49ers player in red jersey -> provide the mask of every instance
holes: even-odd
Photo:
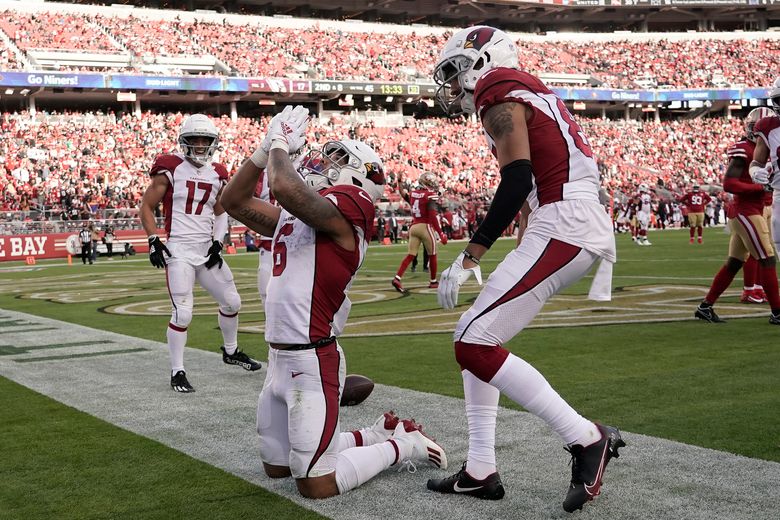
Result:
[[[780,296],[775,265],[775,254],[770,229],[764,214],[764,202],[766,190],[770,190],[767,176],[752,178],[750,168],[756,146],[754,133],[759,131],[759,119],[762,109],[754,109],[746,118],[747,136],[727,149],[727,154],[730,160],[725,176],[723,185],[725,190],[735,195],[735,209],[736,217],[731,220],[732,233],[729,246],[729,255],[726,262],[716,275],[708,293],[696,310],[694,316],[699,319],[713,323],[725,322],[714,311],[713,306],[721,294],[725,291],[750,255],[758,261],[758,279],[761,283],[772,310],[769,320],[770,324],[780,324]],[[762,161],[766,165],[766,155]]]
[[[706,192],[701,191],[700,185],[693,184],[691,191],[676,199],[688,208],[688,214],[690,230],[690,243],[694,244],[695,232],[698,231],[698,243],[703,243],[703,229],[705,208],[712,199]]]
[[[303,107],[287,107],[272,120],[267,134],[259,149],[244,163],[225,190],[223,201],[228,212],[258,233],[272,237],[273,266],[264,304],[266,319],[265,339],[269,344],[268,374],[258,400],[257,429],[260,439],[260,454],[266,474],[272,478],[294,477],[300,494],[309,498],[327,498],[353,489],[399,461],[415,459],[446,469],[447,461],[444,449],[423,433],[421,427],[411,420],[400,420],[390,412],[381,416],[373,426],[358,431],[339,433],[339,401],[346,373],[344,354],[337,339],[343,330],[352,304],[347,294],[364,259],[372,233],[375,201],[383,194],[385,180],[382,161],[367,144],[354,140],[332,141],[304,156],[297,172],[289,156],[304,145],[309,112]],[[253,196],[263,168],[268,176],[270,188],[279,207]]]
[[[486,217],[466,248],[442,275],[438,292],[440,304],[449,309],[456,307],[459,287],[473,275],[481,282],[480,260],[513,219],[535,187],[537,202],[519,246],[508,254],[495,270],[472,306],[461,316],[454,334],[455,357],[462,370],[469,434],[468,460],[459,472],[447,478],[428,480],[428,489],[443,493],[466,494],[485,499],[501,499],[505,492],[497,471],[495,455],[495,426],[500,392],[542,419],[563,438],[573,459],[571,479],[563,505],[565,511],[575,511],[599,494],[605,467],[624,444],[618,429],[591,422],[576,412],[531,365],[502,346],[529,324],[550,297],[585,276],[601,258],[598,276],[611,281],[611,265],[616,259],[614,237],[610,218],[599,201],[599,172],[586,137],[562,101],[536,77],[519,69],[517,50],[510,35],[491,27],[477,26],[456,32],[446,43],[434,71],[438,101],[448,115],[477,113],[482,122],[487,142],[500,167],[501,179]]]
[[[227,215],[220,204],[221,190],[229,177],[224,165],[211,161],[219,143],[218,131],[213,122],[204,114],[194,114],[185,119],[180,130],[178,141],[182,152],[158,155],[149,171],[153,181],[145,192],[139,208],[142,225],[148,236],[150,260],[156,268],[165,268],[167,285],[173,309],[166,333],[171,363],[171,386],[175,391],[186,393],[194,391],[186,376],[183,359],[188,327],[193,316],[193,288],[196,280],[219,304],[218,322],[223,336],[223,361],[253,371],[260,369],[262,365],[239,350],[237,344],[238,314],[241,303],[230,269],[221,257],[222,241],[228,229]],[[162,201],[168,239],[165,246],[158,237],[154,211]]]
[[[436,248],[437,236],[445,246],[448,238],[442,231],[437,217],[438,183],[434,174],[430,172],[424,172],[420,177],[418,181],[420,187],[409,192],[399,186],[400,194],[411,205],[412,221],[409,232],[408,254],[402,261],[396,274],[391,283],[395,289],[403,294],[409,292],[402,286],[402,278],[409,265],[416,257],[421,243],[429,255],[430,277],[429,288],[437,288],[437,252]]]

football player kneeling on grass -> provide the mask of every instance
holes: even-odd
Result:
[[[259,148],[241,167],[225,189],[222,202],[229,213],[260,234],[272,237],[273,266],[264,301],[266,324],[265,340],[269,343],[268,375],[258,401],[257,428],[265,472],[272,478],[294,477],[301,495],[311,498],[327,498],[357,487],[390,466],[406,460],[424,461],[446,468],[446,453],[412,420],[400,420],[391,411],[381,416],[371,427],[351,432],[339,433],[339,400],[346,373],[344,354],[337,340],[345,324],[351,305],[347,293],[364,258],[373,229],[374,205],[383,192],[385,181],[382,162],[367,144],[350,140],[326,142],[321,151],[311,151],[301,159],[297,172],[290,157],[303,147],[309,118],[305,107],[287,107],[272,119],[268,133]],[[267,176],[278,207],[253,196],[263,168]]]
[[[219,304],[218,323],[223,335],[223,361],[254,372],[262,366],[239,350],[237,344],[238,314],[241,303],[230,269],[221,257],[222,241],[228,226],[227,216],[220,203],[221,190],[228,178],[228,172],[224,166],[211,160],[219,145],[218,131],[213,122],[204,114],[194,114],[183,121],[178,140],[182,152],[157,156],[150,171],[151,183],[145,192],[139,208],[142,225],[148,236],[150,262],[156,267],[165,269],[166,283],[173,308],[167,331],[167,338],[171,363],[171,386],[175,391],[187,393],[195,391],[186,376],[183,359],[188,327],[193,317],[193,288],[196,280]],[[154,211],[162,201],[168,242],[164,245],[158,236]]]

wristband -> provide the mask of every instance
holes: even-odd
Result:
[[[259,169],[263,169],[267,166],[268,160],[268,154],[260,148],[257,148],[248,159]]]
[[[480,259],[476,258],[476,257],[466,250],[463,250],[463,252],[464,258],[468,259],[478,265],[480,264]]]
[[[283,150],[286,154],[289,154],[289,146],[285,139],[274,139],[271,144],[270,149],[270,150],[279,149]]]

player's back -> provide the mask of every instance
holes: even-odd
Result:
[[[163,211],[165,219],[165,227],[169,241],[188,243],[209,242],[212,237],[214,218],[214,209],[219,191],[228,179],[227,169],[217,162],[198,167],[191,163],[181,153],[157,155],[150,171],[150,176],[164,175],[168,178],[169,186],[163,198]]]
[[[438,194],[430,190],[423,188],[412,189],[409,195],[409,202],[411,207],[412,219],[413,217],[412,224],[423,223],[429,223],[432,216],[429,210],[429,202],[438,200]]]
[[[727,156],[730,160],[736,158],[741,159],[744,164],[743,168],[740,174],[739,180],[744,183],[752,184],[753,180],[749,172],[749,166],[752,161],[755,148],[755,143],[743,137],[741,140],[729,146],[726,152]],[[762,214],[764,205],[764,192],[755,192],[751,193],[734,193],[734,209],[736,213],[745,215]]]
[[[314,229],[283,208],[273,238],[273,273],[268,285],[265,302],[266,326],[265,338],[269,343],[290,344],[307,344],[332,336],[339,336],[343,330],[351,305],[347,293],[362,262],[373,230],[374,205],[367,193],[357,186],[339,185],[319,192],[335,205],[355,229],[356,249],[350,252],[339,246],[325,233]]]
[[[477,112],[482,119],[487,110],[495,105],[507,102],[521,103],[530,111],[531,117],[527,121],[531,160],[540,206],[562,200],[590,200],[598,202],[599,172],[591,149],[582,129],[570,114],[563,101],[536,77],[526,72],[509,68],[495,68],[486,72],[476,84],[474,96]],[[491,136],[486,132],[486,137],[494,155],[496,154],[495,144]]]

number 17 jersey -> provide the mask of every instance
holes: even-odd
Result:
[[[169,182],[168,188],[163,198],[163,210],[165,221],[165,227],[169,241],[184,243],[210,243],[213,235],[214,217],[214,209],[219,191],[228,180],[228,172],[222,164],[212,163],[198,167],[189,162],[181,153],[157,155],[150,171],[150,176],[165,175]]]

